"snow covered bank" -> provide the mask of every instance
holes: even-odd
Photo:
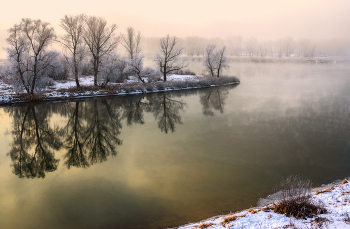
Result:
[[[332,185],[327,188],[318,188],[313,190],[311,198],[315,201],[322,203],[327,211],[327,213],[318,215],[312,218],[302,219],[296,219],[293,217],[288,217],[283,214],[279,214],[270,209],[272,204],[262,207],[253,208],[236,213],[214,217],[200,222],[179,227],[179,229],[194,229],[198,228],[217,229],[253,228],[330,228],[350,228],[350,184],[346,179],[343,182],[337,185]]]
[[[136,77],[131,77],[123,83],[111,83],[104,87],[93,87],[93,76],[82,77],[79,79],[81,88],[77,89],[74,80],[54,81],[54,85],[49,86],[40,92],[30,96],[24,93],[20,94],[16,94],[14,89],[11,85],[1,82],[0,87],[0,105],[3,105],[22,102],[53,100],[61,100],[79,98],[102,96],[116,95],[137,94],[154,92],[190,89],[236,84],[240,83],[239,79],[235,77],[222,77],[218,78],[201,76],[183,75],[171,75],[166,82],[161,81],[140,83]]]

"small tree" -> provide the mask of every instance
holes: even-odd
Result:
[[[35,20],[26,18],[21,20],[19,25],[16,24],[8,30],[9,36],[6,41],[11,46],[6,49],[8,57],[13,64],[15,71],[13,75],[29,94],[33,94],[36,88],[37,81],[42,77],[45,70],[51,66],[50,61],[56,56],[56,52],[47,51],[47,47],[55,40],[56,36],[54,30],[49,23],[43,22],[40,20]]]
[[[166,77],[169,73],[180,70],[188,66],[183,62],[185,61],[179,61],[179,58],[182,53],[183,49],[182,48],[178,49],[176,49],[177,40],[176,36],[171,38],[168,34],[167,37],[161,39],[160,42],[160,49],[158,53],[156,54],[156,58],[155,60],[159,68],[163,75],[164,79],[164,81],[166,81]]]
[[[64,29],[66,33],[60,38],[60,42],[65,49],[71,54],[69,55],[64,55],[66,61],[70,67],[73,74],[75,78],[77,88],[81,87],[80,86],[78,78],[80,67],[85,55],[85,50],[83,44],[83,39],[84,25],[86,16],[83,14],[78,15],[74,16],[65,15],[61,20],[60,26]]]
[[[130,59],[132,60],[137,53],[138,55],[141,51],[140,42],[141,44],[141,39],[142,37],[140,32],[138,31],[136,35],[134,28],[130,27],[127,28],[127,33],[126,35],[122,34],[121,37],[121,43],[123,46],[127,51]]]
[[[103,18],[93,16],[89,16],[86,20],[86,26],[83,34],[83,38],[89,50],[92,57],[93,70],[94,74],[94,86],[97,86],[97,78],[100,71],[103,60],[105,58],[112,54],[112,53],[116,48],[119,41],[119,38],[115,36],[114,32],[118,27],[114,24],[107,28],[107,21]]]
[[[210,76],[215,76],[215,72],[217,77],[220,77],[223,69],[225,68],[229,68],[228,61],[228,60],[225,54],[226,48],[226,46],[216,52],[214,52],[216,47],[214,44],[210,44],[206,47],[205,56],[203,62],[203,64],[208,72],[209,72]]]

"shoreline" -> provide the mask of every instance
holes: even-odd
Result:
[[[37,93],[30,95],[23,93],[16,95],[14,94],[0,95],[0,107],[9,106],[16,104],[35,102],[65,101],[77,99],[97,98],[99,97],[118,96],[133,95],[151,93],[197,89],[222,86],[240,84],[240,80],[235,77],[222,77],[218,78],[202,77],[194,76],[196,77],[184,78],[186,80],[172,80],[164,82],[160,81],[153,83],[142,83],[138,82],[128,83],[123,83],[112,85],[108,85],[104,87],[99,86],[95,87],[90,85],[85,85],[78,89],[75,87],[60,88],[58,87],[41,93]],[[175,79],[179,79],[179,75],[175,75]]]
[[[301,228],[299,229],[308,228],[350,228],[350,187],[349,178],[342,180],[338,180],[326,185],[312,189],[311,196],[312,200],[319,202],[327,209],[327,213],[320,214],[312,218],[301,219],[297,219],[292,216],[288,217],[283,214],[276,213],[271,209],[273,202],[232,213],[216,216],[197,222],[175,227],[172,229],[224,229],[228,228],[232,229],[245,228]],[[269,199],[273,194],[272,194],[262,200],[274,200],[273,198]]]

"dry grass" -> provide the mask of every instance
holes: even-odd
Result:
[[[321,193],[331,192],[335,187],[335,185],[332,186],[323,190],[317,189],[315,189],[316,195],[320,194]]]
[[[312,201],[310,198],[306,197],[304,198],[295,198],[285,201],[281,201],[275,204],[273,209],[275,213],[285,214],[289,217],[292,216],[298,219],[305,219],[308,217],[312,218],[313,216],[326,213],[327,211],[320,203]]]
[[[313,201],[311,197],[310,192],[312,185],[310,181],[302,178],[302,177],[292,175],[280,183],[275,189],[275,191],[277,198],[276,202],[272,206],[272,210],[276,213],[285,214],[288,216],[292,216],[298,219],[306,219],[306,217],[312,217],[316,215],[326,213],[326,210],[321,203]]]
[[[349,182],[345,179],[344,179],[341,184],[343,185]]]
[[[195,227],[199,229],[204,229],[211,226],[216,225],[214,223],[208,222],[202,222],[204,223],[201,223]]]
[[[226,224],[236,220],[238,218],[240,218],[234,215],[228,215],[230,216],[226,216],[221,223],[222,226],[225,226]]]
[[[251,214],[255,214],[260,210],[257,210],[252,207],[247,210],[247,211],[251,213]]]

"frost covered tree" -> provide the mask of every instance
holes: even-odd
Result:
[[[116,24],[112,24],[109,28],[107,25],[107,21],[103,18],[94,16],[90,16],[85,19],[86,25],[83,34],[83,38],[86,44],[91,55],[91,59],[93,67],[94,77],[94,86],[97,86],[99,72],[101,71],[101,67],[103,63],[104,59],[113,53],[117,46],[119,41],[119,37],[116,37],[114,32],[117,28]]]
[[[78,76],[81,66],[81,64],[85,56],[85,50],[83,42],[83,37],[84,27],[86,16],[85,14],[75,15],[76,16],[65,15],[61,20],[60,26],[64,29],[65,33],[59,40],[64,49],[68,51],[69,55],[64,55],[65,59],[69,66],[75,78],[77,88],[81,87],[80,86]]]
[[[138,55],[141,51],[141,44],[140,46],[142,35],[141,37],[141,33],[138,30],[137,35],[134,29],[135,28],[129,27],[127,28],[127,33],[125,34],[121,34],[121,43],[128,53],[130,59],[132,60],[137,53]]]
[[[182,61],[179,58],[182,53],[183,49],[181,47],[180,49],[176,48],[176,45],[178,41],[176,37],[172,37],[172,39],[168,34],[167,37],[161,39],[160,42],[160,49],[156,55],[156,56],[155,60],[164,78],[164,81],[166,81],[166,76],[170,73],[180,70],[188,66]]]
[[[101,67],[101,74],[100,81],[102,86],[106,86],[109,82],[120,82],[124,80],[125,76],[125,70],[128,66],[129,62],[129,59],[121,57],[117,54],[113,54],[106,57],[102,66]]]
[[[49,23],[43,22],[40,20],[36,20],[25,18],[18,24],[16,24],[8,30],[9,36],[6,40],[9,45],[6,49],[9,60],[13,70],[12,75],[14,82],[18,83],[20,87],[24,87],[27,93],[32,95],[36,91],[37,82],[44,76],[43,72],[51,67],[50,61],[56,57],[57,53],[52,51],[47,50],[49,45],[53,43],[56,38],[54,30]]]
[[[225,68],[229,68],[228,61],[228,60],[225,54],[226,50],[226,46],[216,52],[215,51],[216,45],[212,44],[209,44],[206,48],[205,52],[205,56],[203,60],[203,64],[207,72],[209,72],[210,76],[215,76],[220,77],[223,69]]]

